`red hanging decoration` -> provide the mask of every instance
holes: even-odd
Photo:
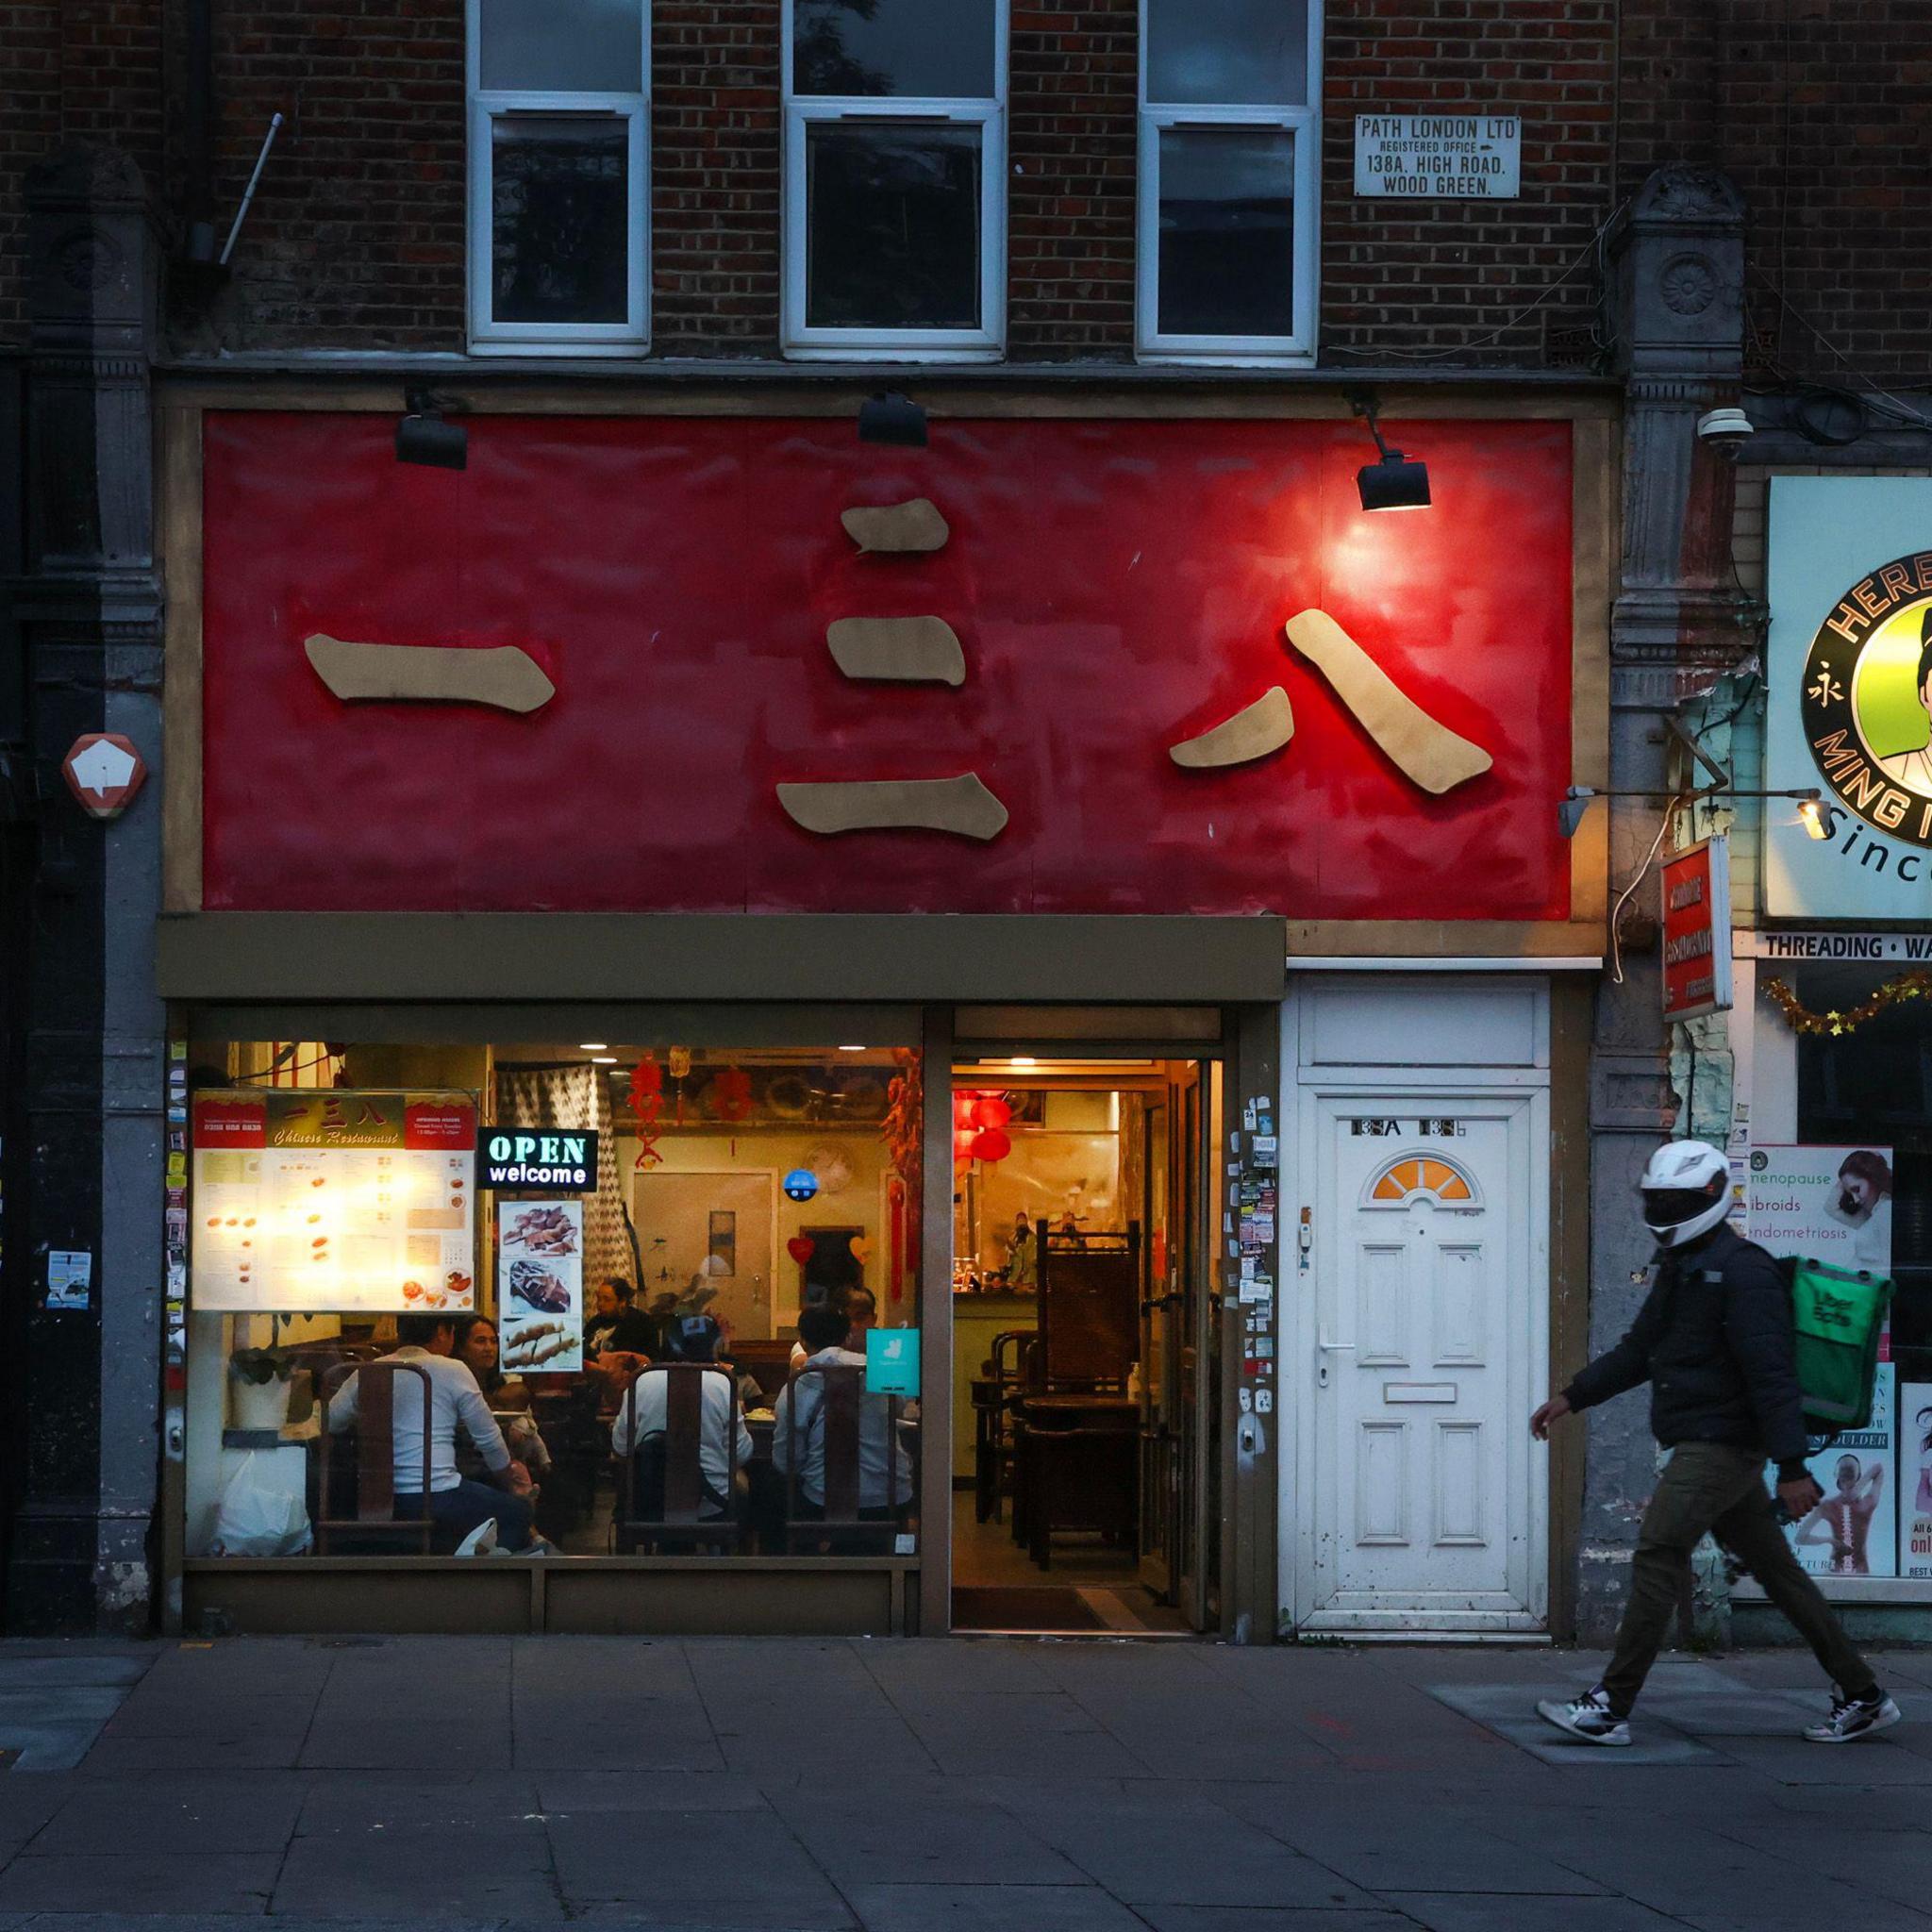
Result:
[[[787,1241],[787,1252],[799,1266],[803,1267],[810,1261],[815,1252],[816,1243],[812,1236],[795,1235]]]
[[[972,1110],[972,1119],[974,1126],[984,1129],[1005,1128],[1012,1120],[1012,1108],[1003,1097],[996,1094],[982,1094],[974,1101]]]
[[[1001,1161],[1012,1152],[1012,1143],[1008,1134],[999,1127],[988,1127],[976,1133],[971,1141],[970,1150],[974,1158],[990,1165]]]
[[[753,1111],[752,1081],[749,1074],[735,1065],[720,1072],[712,1085],[711,1105],[720,1119],[729,1122],[745,1121]]]
[[[655,1127],[661,1116],[663,1108],[662,1088],[663,1074],[654,1054],[647,1053],[636,1065],[630,1077],[628,1099],[637,1120],[639,1150],[633,1167],[641,1171],[660,1163],[662,1158],[657,1150]]]

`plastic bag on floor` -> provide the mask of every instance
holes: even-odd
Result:
[[[218,1507],[209,1554],[217,1556],[284,1557],[306,1553],[313,1539],[304,1496],[275,1482],[251,1450],[224,1490]]]

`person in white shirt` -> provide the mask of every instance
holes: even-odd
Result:
[[[700,1515],[716,1517],[730,1512],[734,1499],[732,1458],[735,1384],[729,1369],[713,1365],[724,1332],[718,1319],[704,1314],[670,1320],[666,1352],[670,1361],[703,1365],[699,1461],[705,1491]],[[664,1442],[668,1421],[670,1374],[646,1371],[638,1377],[620,1405],[610,1441],[618,1457],[638,1457],[636,1505],[643,1521],[661,1516],[664,1505]],[[741,1480],[753,1454],[753,1442],[741,1412],[737,1415],[735,1457]]]
[[[797,1327],[808,1353],[804,1378],[789,1383],[776,1405],[773,1452],[774,1463],[781,1473],[791,1474],[793,1428],[791,1409],[796,1391],[799,1449],[798,1487],[809,1510],[823,1511],[824,1505],[824,1443],[822,1412],[824,1402],[823,1378],[810,1376],[809,1369],[841,1366],[864,1369],[867,1357],[849,1346],[857,1333],[842,1307],[812,1307],[801,1311]],[[870,1393],[861,1396],[858,1435],[860,1515],[884,1522],[912,1499],[910,1461],[893,1428],[891,1398]]]
[[[454,1357],[457,1320],[450,1316],[405,1315],[397,1318],[398,1347],[382,1360],[416,1365],[428,1374],[429,1517],[459,1540],[493,1517],[500,1547],[519,1552],[531,1546],[533,1509],[528,1497],[511,1492],[516,1477],[509,1450],[470,1368]],[[405,1520],[422,1516],[425,1434],[422,1386],[413,1374],[392,1377],[392,1472],[395,1518]],[[360,1371],[348,1376],[328,1403],[327,1423],[331,1433],[341,1434],[357,1424]],[[481,1454],[487,1481],[465,1479],[456,1464],[456,1443],[458,1425]]]

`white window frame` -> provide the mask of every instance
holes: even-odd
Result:
[[[1313,365],[1317,348],[1323,12],[1322,0],[1307,0],[1307,101],[1298,106],[1191,104],[1150,104],[1148,97],[1149,8],[1154,0],[1140,0],[1136,326],[1137,360],[1249,367]],[[1159,240],[1159,134],[1172,128],[1289,133],[1293,139],[1292,327],[1289,335],[1246,337],[1163,334],[1158,330]]]
[[[1008,93],[1008,0],[994,0],[994,94],[987,98],[806,95],[794,94],[794,0],[781,0],[785,143],[783,203],[782,339],[785,354],[793,359],[847,360],[858,358],[920,361],[996,361],[1004,353],[1006,319],[1006,116]],[[809,124],[825,122],[870,124],[975,125],[981,129],[980,302],[982,325],[977,330],[814,327],[808,325],[807,135]]]
[[[483,90],[480,85],[480,0],[466,0],[466,88],[468,102],[468,297],[471,352],[477,355],[636,356],[649,347],[650,182],[649,177],[650,64],[650,0],[636,0],[640,38],[641,87],[638,92]],[[540,118],[545,115],[607,116],[626,123],[628,158],[626,317],[622,323],[541,324],[496,322],[492,315],[492,124],[500,118]]]

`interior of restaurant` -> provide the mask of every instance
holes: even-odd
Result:
[[[938,1557],[919,1519],[923,1457],[948,1456],[954,1628],[1106,1634],[1186,1633],[1208,1616],[1211,1448],[1201,1423],[1215,1370],[1202,1302],[1204,1120],[1217,1102],[1209,1062],[965,1059],[953,1069],[953,1357],[924,1368],[953,1382],[951,1442],[924,1441],[918,1395],[924,1078],[916,1049],[857,1045],[650,1048],[602,1040],[442,1046],[199,1040],[191,1041],[185,1554],[190,1557],[538,1556]],[[458,1390],[451,1471],[431,1436],[445,1387]],[[482,1404],[473,1419],[460,1391],[439,1355],[466,1368]]]

